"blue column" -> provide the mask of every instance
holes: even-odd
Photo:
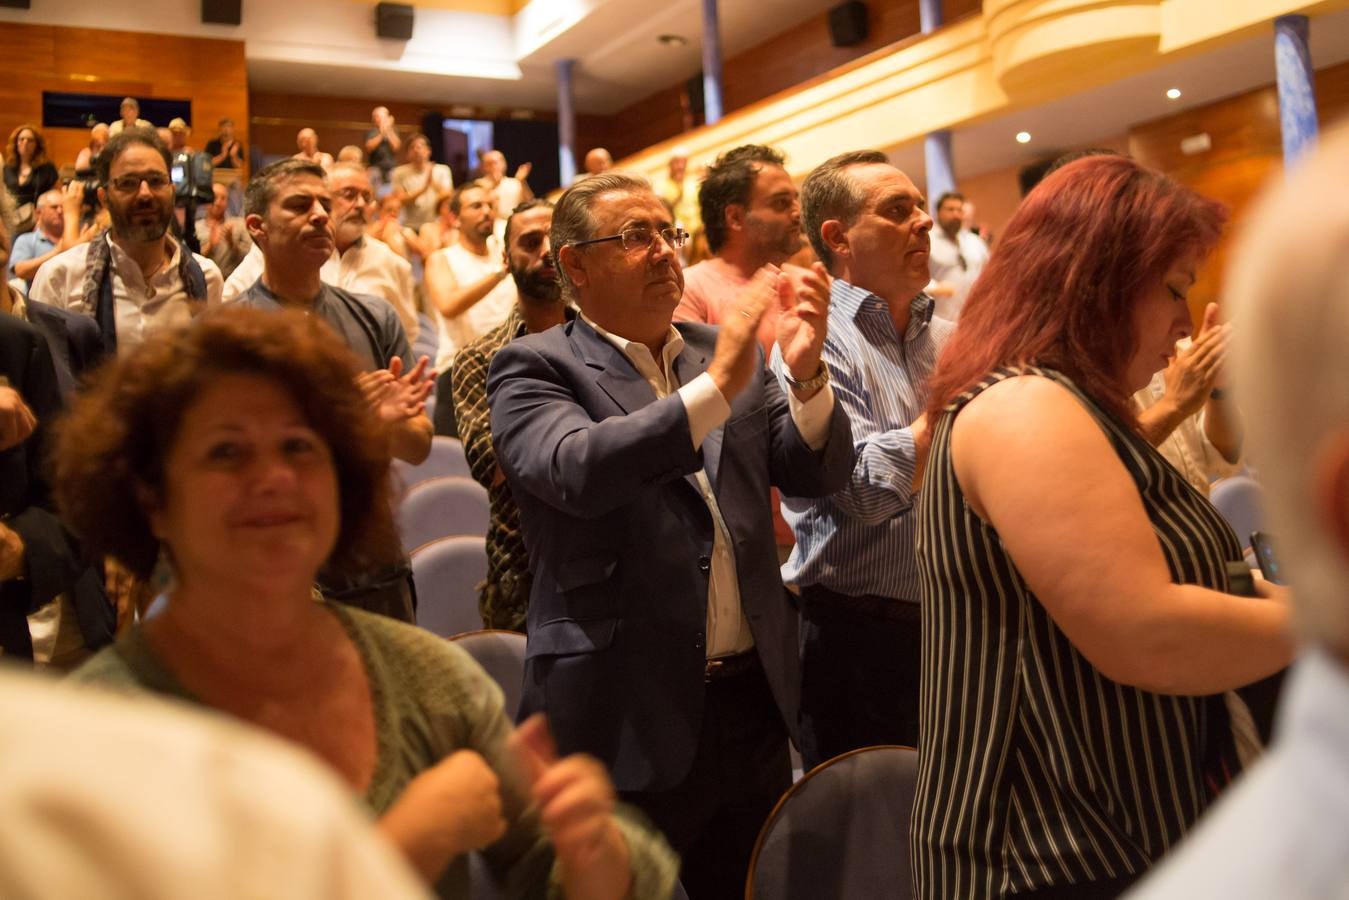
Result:
[[[930,204],[934,204],[944,192],[955,190],[954,166],[951,145],[951,134],[948,129],[926,135],[925,143],[926,193]],[[919,0],[921,33],[928,34],[944,25],[942,0]]]
[[[941,27],[945,21],[942,6],[942,0],[920,0],[919,6],[920,12],[920,30],[922,34],[927,34]]]
[[[1284,162],[1286,168],[1293,165],[1300,156],[1314,145],[1318,131],[1318,120],[1314,94],[1314,75],[1308,45],[1309,23],[1306,15],[1287,15],[1275,19],[1275,55]]]
[[[925,143],[926,192],[931,211],[934,216],[937,199],[944,193],[956,189],[951,146],[951,132],[946,129],[926,135]]]
[[[719,28],[718,0],[702,0],[703,20],[703,87],[705,118],[705,123],[710,125],[719,121],[723,114],[722,91],[722,55]]]
[[[570,58],[555,61],[557,79],[558,109],[559,162],[561,185],[564,189],[569,186],[577,174],[575,146],[576,127],[573,97],[573,75],[575,60]]]

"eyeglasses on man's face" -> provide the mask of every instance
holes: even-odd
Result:
[[[575,247],[611,241],[621,241],[624,251],[643,250],[650,249],[658,237],[673,249],[677,250],[683,247],[690,236],[682,228],[671,226],[656,230],[646,226],[632,226],[612,235],[573,242],[569,245]]]
[[[126,174],[111,178],[108,183],[119,192],[129,194],[138,191],[143,181],[153,191],[158,191],[163,189],[171,183],[169,175],[163,172],[147,172],[135,174]]]

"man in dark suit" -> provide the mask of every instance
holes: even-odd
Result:
[[[101,335],[95,322],[89,317],[30,299],[26,304],[27,320],[44,335],[51,355],[61,395],[68,398],[86,373],[91,371],[106,355]]]
[[[48,487],[41,473],[41,463],[50,425],[61,408],[60,393],[46,340],[35,328],[9,315],[0,315],[0,466],[0,650],[5,656],[31,658],[33,650],[26,617],[64,592],[69,595],[87,645],[94,648],[112,638],[113,613],[104,596],[98,573],[82,559],[76,544],[52,511]],[[15,424],[26,419],[33,425],[29,434]]]
[[[676,251],[685,239],[644,180],[607,172],[573,185],[555,208],[550,240],[563,287],[581,309],[575,322],[508,343],[492,362],[488,386],[494,445],[519,507],[534,582],[528,616],[529,639],[521,714],[546,711],[562,751],[588,751],[607,763],[624,798],[644,809],[684,858],[681,878],[692,900],[742,896],[748,860],[758,830],[790,779],[786,734],[795,728],[799,692],[796,612],[781,584],[770,516],[770,485],[794,495],[822,496],[845,484],[854,461],[847,418],[834,403],[820,359],[827,315],[828,279],[819,269],[793,281],[768,266],[758,274],[720,328],[670,322],[684,284]],[[754,331],[771,303],[779,304],[778,345],[794,381],[790,398],[766,372]]]

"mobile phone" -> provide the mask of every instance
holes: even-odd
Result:
[[[1258,565],[1265,580],[1278,585],[1285,584],[1271,538],[1268,534],[1256,531],[1250,535],[1250,545],[1255,554]]]

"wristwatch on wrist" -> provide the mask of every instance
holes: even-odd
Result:
[[[827,366],[822,360],[819,365],[819,372],[810,378],[802,381],[796,380],[784,366],[785,378],[789,385],[800,390],[812,391],[822,387],[830,381],[829,371]]]

